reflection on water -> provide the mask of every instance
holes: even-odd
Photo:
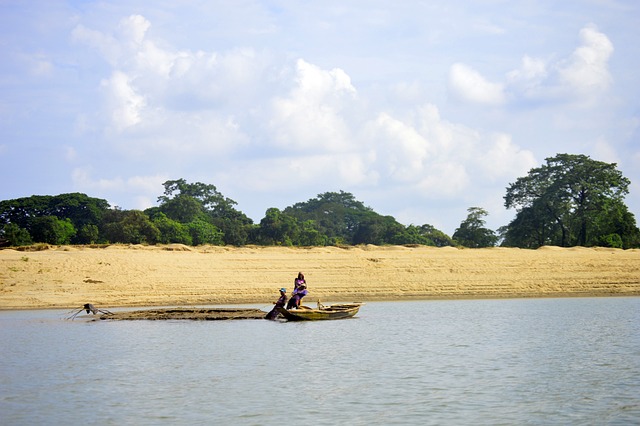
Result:
[[[266,424],[303,422],[317,424],[625,424],[640,423],[640,298],[601,298],[597,299],[556,299],[396,302],[368,303],[354,319],[327,322],[285,323],[256,320],[196,322],[182,321],[88,322],[63,320],[66,311],[0,311],[0,409],[3,424]]]

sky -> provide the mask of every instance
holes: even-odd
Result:
[[[504,209],[505,188],[558,153],[585,154],[596,160],[615,164],[632,183],[625,202],[638,220],[640,211],[640,3],[635,0],[501,0],[365,1],[335,0],[196,0],[114,1],[0,0],[0,199],[81,192],[127,210],[156,206],[165,181],[178,179],[215,185],[219,192],[238,203],[236,207],[258,223],[270,207],[283,208],[327,192],[347,191],[378,213],[392,216],[405,225],[431,224],[451,236],[473,206],[487,210],[486,226],[494,230],[512,221],[516,211]]]

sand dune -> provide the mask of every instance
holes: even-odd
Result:
[[[266,247],[189,247],[181,245],[151,246],[112,245],[101,248],[54,246],[41,251],[0,250],[0,309],[43,308],[73,308],[89,302],[101,307],[203,305],[250,303],[269,303],[277,298],[280,286],[290,288],[296,274],[301,271],[306,275],[310,292],[307,301],[356,301],[450,298],[557,297],[564,296],[640,296],[640,251],[597,248],[571,248],[545,247],[535,250],[497,248],[485,249],[468,249],[394,246],[388,247],[364,246],[343,248],[333,247],[301,248]]]

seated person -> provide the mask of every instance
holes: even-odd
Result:
[[[279,299],[275,302],[274,303],[274,308],[267,314],[265,318],[271,320],[275,320],[279,313],[277,308],[284,307],[287,301],[286,290],[285,288],[281,288],[280,291],[280,295]]]
[[[287,309],[299,308],[302,298],[308,294],[305,284],[300,284],[297,289],[292,292],[292,296],[287,305]]]

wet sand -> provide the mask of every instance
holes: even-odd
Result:
[[[384,300],[484,298],[603,296],[640,296],[640,250],[543,247],[537,250],[505,248],[471,249],[393,246],[321,247],[312,248],[183,246],[110,245],[103,247],[54,246],[38,251],[0,250],[0,309],[78,308],[89,302],[99,308],[124,307],[219,305],[254,303],[267,305],[276,300],[280,286],[291,289],[294,278],[300,270],[305,274],[310,292],[305,301],[314,305],[318,299],[324,302],[344,302]]]

